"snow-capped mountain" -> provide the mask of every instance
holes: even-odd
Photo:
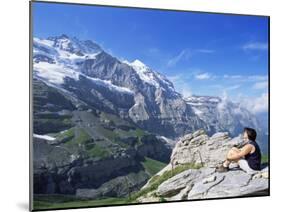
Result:
[[[92,78],[87,76],[80,72],[80,64],[86,60],[93,59],[103,50],[99,46],[91,41],[80,41],[76,38],[70,38],[65,35],[57,37],[51,37],[47,39],[34,38],[34,50],[33,52],[35,77],[37,77],[51,84],[55,85],[59,85],[64,84],[66,78],[70,78],[75,80],[79,80],[79,77],[82,76],[87,78],[97,83],[102,84],[116,90],[130,92],[130,90],[125,88],[119,88],[108,81],[104,81],[97,78]]]
[[[44,39],[34,38],[34,77],[45,82],[49,85],[66,91],[71,93],[85,102],[110,112],[115,113],[124,118],[130,119],[142,128],[171,137],[179,135],[186,131],[195,130],[204,124],[200,120],[196,115],[175,90],[172,83],[164,76],[151,69],[141,61],[136,60],[131,63],[127,61],[121,61],[105,52],[96,44],[90,41],[81,41],[76,38],[71,38],[65,35]]]
[[[173,92],[175,92],[174,86],[173,85],[166,77],[155,71],[154,71],[141,61],[137,59],[132,62],[131,63],[126,60],[122,61],[122,62],[127,64],[133,68],[136,72],[140,78],[144,82],[152,85],[156,87],[157,88],[163,87],[162,84],[168,85],[167,86],[167,88],[171,90]]]
[[[97,44],[91,41],[82,41],[76,38],[69,37],[65,35],[43,39],[34,38],[33,43],[34,78],[41,81],[54,88],[66,93],[74,98],[78,99],[91,106],[117,115],[120,117],[131,121],[141,128],[165,137],[172,138],[176,138],[182,135],[200,128],[204,128],[211,134],[218,131],[228,131],[232,135],[236,135],[241,132],[244,126],[252,126],[259,129],[259,125],[253,114],[238,104],[215,97],[204,97],[194,96],[185,98],[175,90],[173,83],[169,81],[166,77],[147,66],[141,61],[136,59],[132,62],[122,61],[112,56],[106,52]]]

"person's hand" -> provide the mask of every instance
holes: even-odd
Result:
[[[232,148],[238,148],[239,145],[238,144],[234,144]]]
[[[234,144],[233,147],[238,148],[242,148],[244,145],[241,143],[237,144]]]
[[[235,146],[231,148],[231,150],[236,151],[241,151],[236,147]]]

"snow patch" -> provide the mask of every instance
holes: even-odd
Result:
[[[54,43],[54,41],[44,39],[36,38],[36,37],[33,39],[34,43],[42,44],[40,45],[45,46],[52,47]]]
[[[200,117],[203,113],[204,112],[195,107],[192,107],[193,110],[195,114],[199,116]]]
[[[64,64],[66,67],[78,70],[78,63],[86,60],[87,59],[95,59],[98,54],[102,52],[98,45],[94,44],[93,42],[87,41],[84,42],[74,38],[73,39],[62,37],[64,38],[50,40],[46,39],[42,39],[36,38],[33,39],[33,56],[41,55],[46,56],[54,60],[55,63]]]
[[[135,60],[130,64],[136,67],[144,68],[147,67],[144,63],[137,59]]]
[[[48,82],[49,83],[59,85],[64,83],[64,78],[67,77],[71,78],[75,80],[79,80],[79,73],[76,71],[72,69],[66,67],[62,65],[56,64],[51,64],[47,62],[40,62],[34,64],[34,71],[36,76],[43,80]]]
[[[159,83],[155,80],[155,78],[153,74],[146,65],[139,60],[136,60],[131,63],[126,63],[129,65],[134,69],[141,79],[142,80],[147,83],[156,86],[154,87],[159,87]]]
[[[33,134],[33,137],[46,140],[50,141],[54,141],[56,138],[46,135]]]
[[[85,78],[89,79],[94,82],[98,84],[106,87],[110,89],[110,90],[114,90],[119,92],[123,92],[131,94],[135,93],[134,92],[128,88],[115,85],[110,81],[108,80],[102,80],[98,78],[96,78],[90,77],[80,73],[80,75],[84,76]]]
[[[190,102],[186,101],[187,104],[194,106],[199,106],[203,105],[203,104],[199,102],[199,103],[194,102]]]

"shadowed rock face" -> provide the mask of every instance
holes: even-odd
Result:
[[[135,158],[136,152],[132,150],[124,151],[122,155],[114,157],[109,157],[102,160],[90,161],[78,154],[76,155],[70,153],[69,150],[64,147],[51,145],[42,139],[34,138],[34,193],[49,194],[53,194],[57,193],[64,194],[75,194],[76,188],[97,188],[104,183],[118,176],[126,175],[132,172],[139,172],[142,168],[137,163]],[[148,176],[146,175],[143,177],[147,180]],[[140,182],[133,182],[134,185]]]
[[[223,161],[228,151],[233,145],[241,143],[242,141],[239,137],[235,138],[230,138],[227,133],[217,133],[210,137],[207,136],[204,130],[199,130],[193,133],[185,135],[178,141],[172,153],[170,163],[162,170],[155,175],[161,176],[164,172],[186,163],[201,163],[205,166],[199,169],[192,169],[186,170],[168,179],[159,185],[157,189],[144,196],[138,198],[138,202],[159,201],[159,198],[164,198],[169,201],[178,200],[204,199],[213,198],[233,197],[242,196],[268,195],[269,182],[268,175],[268,167],[263,167],[263,169],[254,173],[249,174],[242,170],[234,163],[231,164],[230,171],[223,173],[216,172],[214,166]],[[149,180],[147,183],[142,189],[147,188],[150,182]]]
[[[34,137],[33,149],[34,156],[33,164],[34,176],[33,180],[34,184],[34,194],[75,194],[79,197],[86,198],[93,198],[109,196],[112,197],[122,197],[126,196],[131,192],[138,190],[146,183],[150,176],[145,172],[144,168],[141,164],[141,160],[146,156],[166,161],[171,152],[168,147],[165,146],[153,136],[150,138],[143,138],[147,142],[151,142],[146,144],[142,143],[136,149],[128,147],[127,149],[117,148],[115,153],[104,158],[90,157],[86,156],[86,152],[79,149],[75,152],[63,144],[58,144],[53,141],[49,141]]]
[[[100,198],[105,196],[109,196],[113,197],[116,196],[120,197],[124,197],[128,196],[131,192],[139,190],[140,187],[144,185],[147,180],[148,175],[143,171],[142,170],[138,172],[131,172],[130,174],[123,176],[119,176],[101,185],[99,188],[95,189],[81,189],[81,188],[76,190],[76,196],[80,198],[87,198],[91,199]]]

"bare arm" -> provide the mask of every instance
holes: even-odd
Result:
[[[232,160],[237,160],[241,158],[246,155],[252,151],[253,145],[249,144],[246,144],[245,146],[240,149],[240,151],[238,151],[227,157],[227,159]]]

